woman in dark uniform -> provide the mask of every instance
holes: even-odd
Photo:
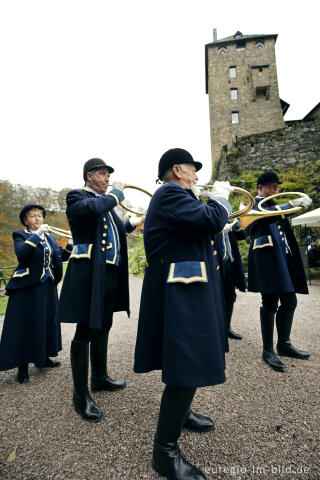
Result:
[[[33,204],[27,204],[20,213],[21,222],[26,228],[22,230],[13,231],[14,249],[19,262],[6,288],[9,299],[4,322],[0,346],[0,370],[6,370],[18,367],[18,374],[17,379],[20,384],[29,382],[28,369],[28,363],[32,362],[38,367],[57,367],[61,363],[52,361],[49,357],[56,356],[61,349],[61,332],[60,325],[55,320],[58,299],[57,294],[57,285],[62,277],[62,262],[68,259],[71,249],[71,243],[67,244],[66,250],[58,245],[53,235],[46,233],[47,225],[43,225],[43,219],[46,213],[42,206]]]

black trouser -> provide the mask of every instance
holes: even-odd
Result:
[[[108,334],[112,326],[113,320],[113,315],[112,314],[107,318],[103,327],[101,330],[89,328],[88,324],[87,323],[83,324],[77,324],[77,325],[75,333],[73,340],[76,341],[86,342],[90,342],[96,337],[100,335],[104,335]]]
[[[222,276],[223,292],[224,298],[226,303],[234,303],[236,300],[235,284],[233,266],[232,262],[230,260],[226,260],[228,261],[223,262],[222,271]]]
[[[262,298],[262,307],[271,312],[275,314],[278,311],[283,311],[290,312],[294,311],[297,305],[297,300],[295,292],[284,292],[286,293],[261,294]],[[277,307],[280,299],[280,304],[279,308]]]
[[[169,386],[167,385],[164,390],[162,396],[159,416],[156,437],[157,440],[161,445],[169,442],[175,442],[179,439],[185,420],[190,408],[194,395],[196,391],[196,387],[185,387]]]
[[[113,314],[115,303],[116,294],[118,282],[118,277],[119,267],[112,265],[106,265],[107,271],[106,280],[103,293],[104,297],[104,301],[105,309],[103,317],[103,324],[102,329],[93,329],[89,327],[88,318],[87,321],[78,323],[76,328],[75,335],[73,340],[77,341],[88,342],[92,341],[96,336],[108,334],[112,326],[113,320]]]

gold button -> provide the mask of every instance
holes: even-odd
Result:
[[[281,234],[279,235],[283,235],[283,232],[282,231],[278,232]]]
[[[217,265],[216,270],[219,270],[220,268],[220,266],[218,266]]]
[[[285,239],[283,238],[280,240],[285,241]]]
[[[104,225],[104,228],[107,229],[109,227],[106,225]]]
[[[213,255],[217,255],[217,251],[215,250],[214,249]]]
[[[214,241],[212,240],[211,239],[211,244],[214,245]]]
[[[282,226],[278,225],[278,229],[282,228],[280,227]]]
[[[108,234],[104,232],[103,235],[103,237],[106,237],[107,235]]]
[[[103,221],[106,221],[106,217],[103,217]]]
[[[102,247],[102,251],[104,252],[105,250],[106,249]]]
[[[106,242],[106,240],[102,240],[102,244],[105,244]]]

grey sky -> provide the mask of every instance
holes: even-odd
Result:
[[[295,2],[284,0],[262,2],[233,0],[228,2],[177,0],[125,0],[116,2],[105,0],[3,0],[0,5],[1,72],[0,149],[1,167],[0,178],[16,183],[57,188],[82,186],[82,166],[85,160],[94,156],[102,157],[115,168],[114,179],[152,189],[157,175],[157,163],[163,151],[176,146],[188,149],[204,166],[199,176],[202,183],[209,179],[211,167],[208,103],[205,86],[204,45],[212,41],[212,29],[217,28],[218,38],[232,35],[238,30],[245,34],[279,34],[276,47],[280,96],[291,105],[285,119],[300,119],[319,102],[318,14],[315,1]]]

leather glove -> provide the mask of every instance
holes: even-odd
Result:
[[[113,189],[117,189],[118,190],[123,191],[125,184],[125,183],[114,181],[112,184]]]
[[[230,233],[232,231],[233,225],[230,223],[226,223],[226,224],[223,229],[222,232],[223,233]]]
[[[312,199],[308,196],[300,198],[290,200],[288,203],[293,207],[301,206],[302,207],[305,209],[309,208],[312,203]]]
[[[39,229],[36,231],[35,232],[37,235],[42,236],[44,233],[49,231],[49,226],[48,224],[44,224],[42,225],[41,225]]]
[[[222,197],[228,200],[230,193],[233,192],[233,188],[228,181],[215,181],[213,185],[213,186],[212,190],[208,192],[208,196],[211,198],[220,197]]]
[[[129,221],[133,228],[141,224],[145,219],[145,215],[142,216],[134,215],[129,218]]]

